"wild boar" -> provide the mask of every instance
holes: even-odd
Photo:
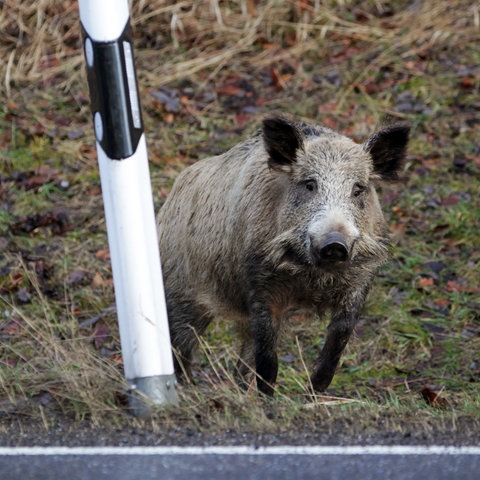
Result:
[[[314,391],[322,391],[330,385],[341,355],[356,323],[377,270],[388,257],[388,233],[375,187],[382,182],[396,179],[405,154],[410,128],[405,125],[386,126],[361,144],[322,126],[294,122],[279,116],[265,119],[261,131],[221,155],[202,160],[187,168],[180,174],[157,218],[164,280],[172,343],[176,356],[176,368],[188,373],[192,356],[200,337],[214,317],[225,317],[236,323],[242,340],[237,371],[241,383],[247,385],[256,377],[258,391],[268,395],[273,395],[278,367],[277,346],[280,329],[292,313],[301,310],[320,317],[329,310],[331,317],[324,343],[310,377]]]

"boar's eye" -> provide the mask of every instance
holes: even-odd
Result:
[[[355,183],[352,190],[352,195],[354,198],[358,198],[360,197],[366,192],[367,188],[366,186],[359,183]]]
[[[303,182],[304,184],[305,189],[310,192],[313,192],[317,190],[317,184],[316,180],[312,179],[309,179]]]

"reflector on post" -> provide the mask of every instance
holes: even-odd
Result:
[[[111,258],[125,375],[131,391],[131,406],[135,414],[143,416],[150,414],[149,404],[174,405],[178,403],[161,269],[146,147],[130,35],[128,0],[79,0],[81,22],[84,35],[84,45],[101,181]]]

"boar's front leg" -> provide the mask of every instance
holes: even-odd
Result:
[[[277,377],[278,367],[277,346],[278,330],[277,319],[274,319],[270,310],[266,302],[258,301],[252,303],[251,310],[251,323],[253,332],[254,342],[255,371],[258,391],[271,397],[274,393],[274,385]]]
[[[363,306],[366,294],[362,294],[360,299],[356,302],[347,306],[343,305],[332,312],[331,322],[328,327],[324,345],[317,359],[314,371],[310,379],[313,390],[318,392],[323,391],[330,385],[341,356],[352,333]]]

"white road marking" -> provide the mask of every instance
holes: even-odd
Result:
[[[256,455],[385,455],[480,455],[480,446],[385,446],[376,445],[372,446],[280,446],[260,447],[256,448],[252,446],[211,446],[205,447],[189,446],[185,447],[175,446],[129,447],[0,447],[0,456],[23,456],[74,455],[78,456],[107,455]]]

